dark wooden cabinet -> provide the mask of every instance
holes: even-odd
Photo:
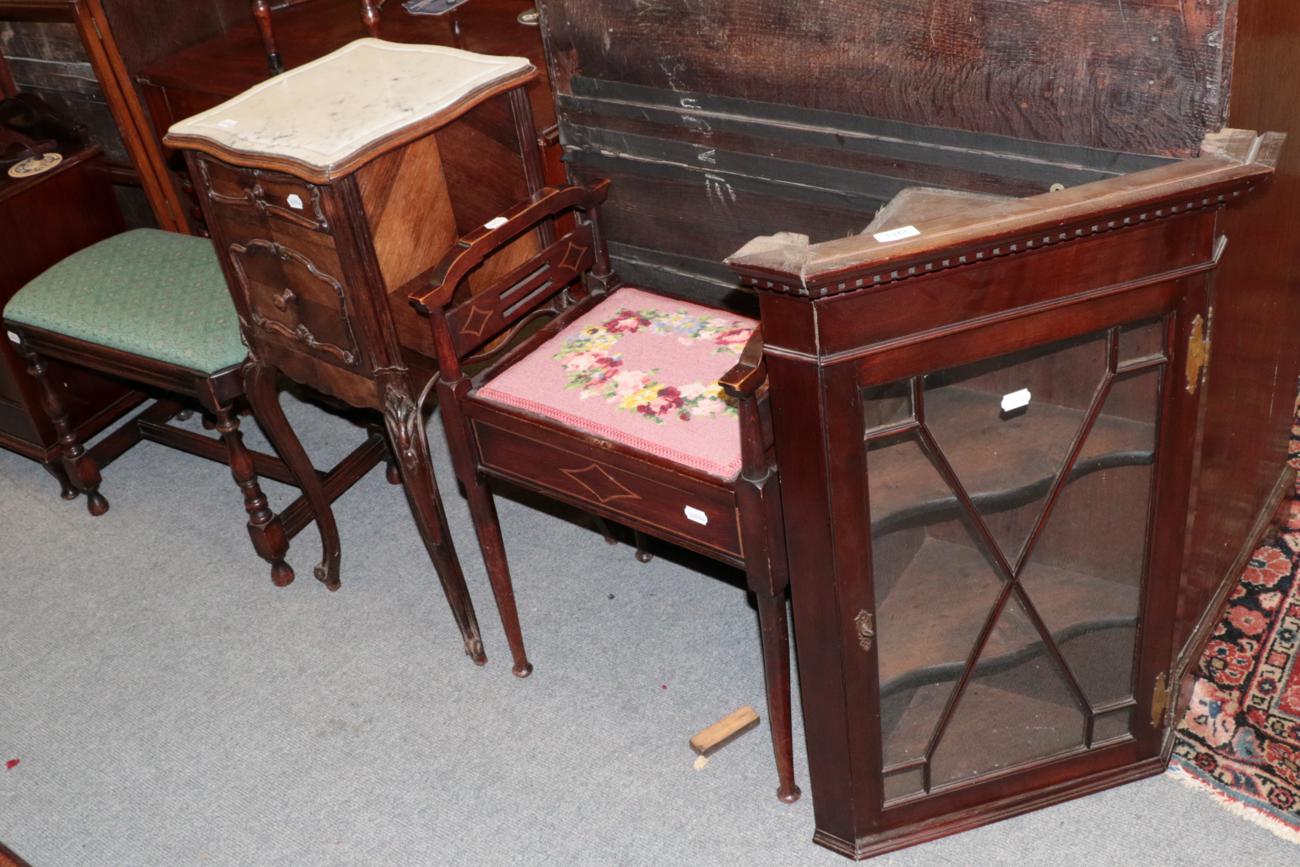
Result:
[[[66,256],[120,231],[122,222],[96,148],[84,148],[65,157],[59,166],[44,174],[17,181],[0,174],[0,304],[0,308],[27,282]],[[0,347],[0,445],[42,462],[59,479],[57,436],[41,407],[39,394],[22,358],[14,350],[8,339]],[[79,368],[50,363],[50,376],[62,389],[62,398],[80,441],[88,439],[144,399],[119,381],[99,377]]]
[[[1164,770],[1178,662],[1177,612],[1196,603],[1197,587],[1184,579],[1206,362],[1229,205],[1245,209],[1271,177],[1281,136],[1233,135],[1233,149],[1070,190],[1003,202],[950,203],[945,213],[903,203],[877,233],[814,245],[792,235],[758,239],[730,260],[760,300],[783,498],[808,751],[819,842],[853,857],[873,855]]]

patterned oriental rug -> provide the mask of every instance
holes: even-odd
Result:
[[[1178,728],[1170,773],[1192,786],[1208,788],[1228,809],[1284,837],[1300,844],[1300,581],[1300,494],[1298,490],[1291,500],[1289,519],[1278,539],[1257,549],[1232,594],[1223,620],[1217,626],[1199,666],[1191,703]],[[1293,464],[1300,460],[1300,416],[1292,430],[1291,457]]]

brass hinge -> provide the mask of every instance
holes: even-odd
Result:
[[[1211,343],[1211,333],[1213,318],[1213,307],[1207,311],[1207,318],[1203,320],[1199,314],[1193,319],[1189,336],[1186,365],[1186,389],[1189,394],[1195,395],[1210,361]]]
[[[1159,729],[1163,727],[1165,714],[1169,705],[1170,695],[1170,690],[1167,680],[1167,674],[1163,672],[1157,676],[1153,693],[1151,705],[1151,720],[1153,728]]]
[[[871,650],[873,640],[875,635],[873,618],[871,614],[864,609],[859,612],[854,619],[859,645],[864,652]]]

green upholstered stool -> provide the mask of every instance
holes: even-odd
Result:
[[[4,319],[12,325],[38,329],[210,376],[243,363],[247,351],[240,341],[238,318],[210,240],[151,229],[139,229],[105,239],[62,260],[24,286],[4,309]]]
[[[258,482],[258,474],[312,491],[326,505],[385,455],[383,435],[373,431],[364,443],[328,474],[317,474],[304,452],[290,458],[298,473],[275,456],[250,452],[243,444],[237,407],[244,393],[241,369],[248,353],[241,341],[237,315],[212,243],[207,239],[143,228],[114,236],[75,253],[39,275],[15,294],[3,311],[6,328],[39,385],[45,410],[60,437],[62,465],[74,489],[66,495],[86,494],[91,515],[104,514],[109,505],[99,490],[102,468],[136,442],[146,438],[227,463],[243,494],[250,535],[257,553],[272,564],[272,580],[281,587],[294,579],[285,558],[290,538],[316,515],[304,496],[279,515],[272,512]],[[198,401],[220,435],[221,441],[167,423],[185,409],[183,403],[162,399],[89,453],[70,427],[57,386],[46,374],[46,357],[55,358]]]

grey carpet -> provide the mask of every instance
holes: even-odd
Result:
[[[847,862],[811,844],[812,804],[780,805],[766,729],[754,730],[720,752],[703,771],[693,770],[688,736],[742,704],[764,708],[755,615],[735,583],[701,574],[699,562],[662,556],[645,566],[574,520],[510,499],[499,503],[535,675],[515,680],[463,501],[455,492],[436,420],[430,431],[449,512],[491,660],[484,669],[469,663],[399,490],[386,484],[379,467],[336,505],[344,543],[344,588],[331,595],[310,576],[319,550],[312,527],[297,538],[289,555],[299,580],[278,590],[246,541],[239,496],[225,468],[148,443],[135,448],[104,473],[110,513],[92,520],[81,501],[64,502],[39,466],[0,450],[0,839],[36,865],[838,864]],[[1296,859],[1296,849],[1167,778],[1156,778],[879,859],[879,864],[1279,864]],[[292,413],[314,456],[336,458],[360,435],[349,423],[290,401]],[[801,730],[796,732],[799,779],[806,783]],[[268,483],[273,502],[284,505],[290,490]]]

